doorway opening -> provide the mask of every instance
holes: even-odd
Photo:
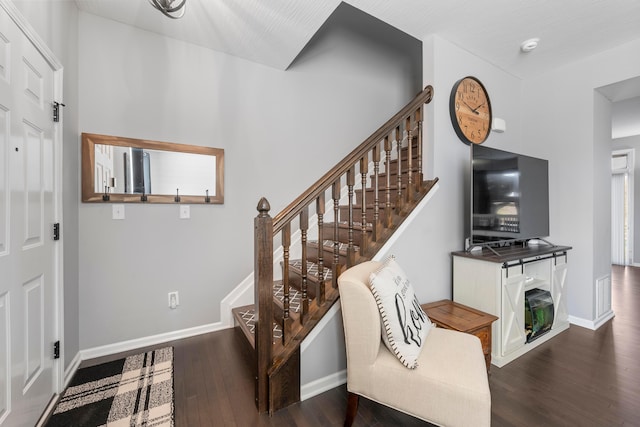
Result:
[[[612,152],[611,165],[612,170],[611,187],[611,264],[622,265],[632,265],[633,261],[633,220],[633,180],[634,158],[634,150],[628,149],[626,150],[617,150]]]

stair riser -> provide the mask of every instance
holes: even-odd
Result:
[[[366,188],[366,201],[367,205],[372,205],[374,202],[374,198],[375,192],[373,188]],[[379,206],[383,206],[386,202],[386,189],[382,188],[383,189],[379,188],[378,193],[378,200]],[[397,188],[393,187],[395,188],[390,188],[390,197],[391,203],[395,203],[397,196]],[[361,204],[362,198],[362,191],[363,190],[359,189],[355,191],[355,200],[356,204]],[[402,187],[402,191],[404,192],[406,188],[406,185]]]
[[[349,239],[349,233],[347,228],[340,227],[338,230],[338,241],[345,243],[348,243]],[[323,228],[323,240],[334,240],[334,230],[333,226],[327,226]],[[353,233],[353,240],[356,245],[358,242],[362,241],[362,231],[360,230],[360,226],[354,226]],[[361,220],[361,216],[360,218],[355,217],[355,221],[359,222]],[[369,231],[365,231],[368,235],[372,232]]]
[[[317,279],[314,277],[307,277],[307,297],[310,299],[315,299],[321,285],[315,281]],[[289,282],[290,287],[292,287],[302,292],[302,277],[298,274],[292,271],[289,276],[290,277]],[[327,267],[327,265],[324,266]]]
[[[329,266],[333,264],[334,253],[332,248],[324,247],[323,254],[323,263],[325,266]],[[318,252],[316,246],[311,247],[310,245],[307,255],[307,259],[315,263],[318,263]],[[342,253],[341,255],[339,252],[339,264],[346,264],[347,260],[346,254]],[[358,242],[354,243],[357,244]]]
[[[390,175],[390,182],[391,186],[397,187],[398,175],[394,173]],[[379,174],[379,187],[386,186],[386,174]],[[408,175],[404,173],[401,176],[401,183],[404,188],[408,185]],[[420,179],[417,172],[414,172],[412,176],[412,184],[415,185]]]
[[[398,169],[397,164],[397,160],[396,162],[395,160],[391,162],[389,169],[393,175],[396,175]],[[401,165],[402,167],[402,174],[404,174],[408,172],[408,162],[404,159]],[[418,170],[418,166],[417,161],[412,162],[412,167],[411,169],[415,174]],[[386,173],[386,169],[382,168],[381,169],[381,173]]]
[[[413,132],[412,145],[413,151],[415,152],[417,151],[418,141],[415,131]],[[401,149],[402,152],[406,152],[408,148],[406,142],[406,141],[403,142],[403,146]],[[392,145],[392,147],[394,152],[397,150],[395,142]]]
[[[339,216],[341,221],[348,221],[349,215],[349,206],[341,206],[339,210]],[[360,222],[362,217],[362,211],[360,207],[353,206],[353,215],[354,221]],[[379,207],[379,221],[384,222],[386,218],[385,209],[385,204],[381,203]],[[367,210],[366,215],[367,222],[373,222],[374,218],[374,210],[370,204]],[[391,209],[393,210],[395,207],[395,203],[392,203]],[[353,241],[357,242],[356,240]],[[404,192],[403,195],[404,198]]]

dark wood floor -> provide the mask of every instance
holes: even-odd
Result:
[[[490,378],[492,397],[492,426],[640,426],[640,331],[640,268],[613,266],[613,295],[612,304],[617,317],[596,331],[572,325],[567,331],[502,368],[492,366]],[[253,380],[246,360],[241,349],[244,343],[240,334],[233,329],[171,342],[175,349],[175,391],[176,423],[177,427],[220,426],[342,426],[346,405],[346,387],[341,386],[278,412],[272,416],[257,414],[253,399]],[[355,426],[428,426],[428,424],[361,398]]]

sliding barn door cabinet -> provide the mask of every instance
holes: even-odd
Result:
[[[494,315],[500,318],[492,325],[492,364],[501,367],[544,342],[549,340],[569,327],[568,314],[565,300],[568,259],[567,253],[571,247],[542,244],[538,245],[516,245],[500,248],[483,248],[477,251],[461,251],[453,253],[453,296],[455,301]],[[546,303],[540,303],[541,295]]]

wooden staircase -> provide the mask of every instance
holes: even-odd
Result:
[[[273,412],[300,400],[300,344],[338,298],[337,278],[346,268],[371,259],[437,182],[437,178],[425,181],[422,172],[422,124],[424,104],[431,102],[433,87],[427,86],[413,100],[303,194],[273,218],[269,215],[270,205],[264,197],[259,201],[255,221],[254,281],[255,305],[233,308],[234,321],[247,338],[247,350],[255,354],[256,402],[259,412]]]

